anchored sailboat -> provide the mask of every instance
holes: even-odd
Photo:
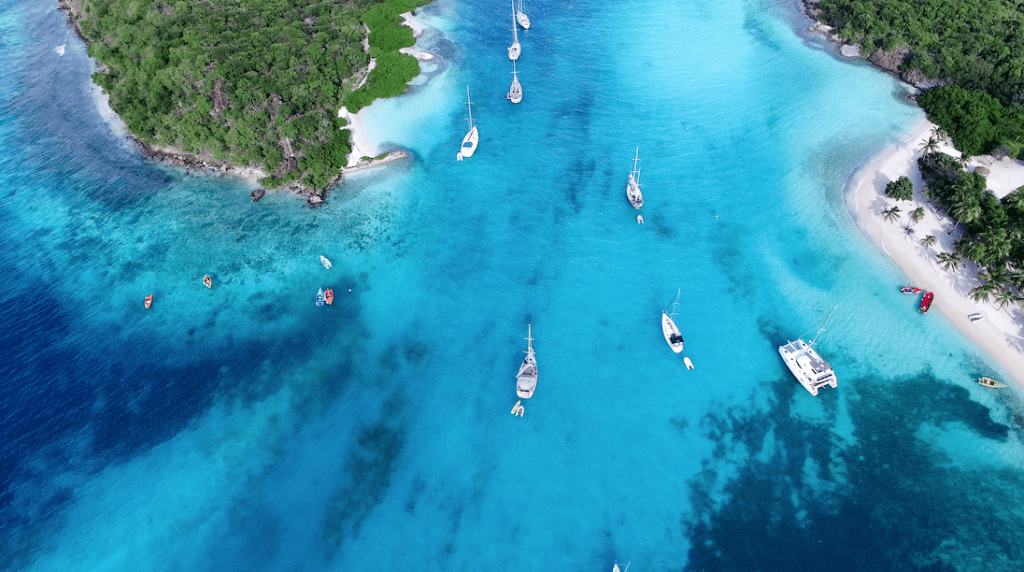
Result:
[[[519,6],[516,12],[516,18],[519,24],[525,29],[530,29],[530,20],[523,10],[523,0],[519,0]]]
[[[512,103],[517,103],[521,102],[523,94],[521,85],[518,79],[515,67],[515,62],[513,62],[513,79],[510,90],[506,96]]]
[[[628,200],[632,206],[637,209],[641,208],[644,202],[643,196],[639,186],[640,174],[638,152],[638,146],[637,148],[633,168],[630,172],[626,191]]]
[[[467,100],[466,104],[469,109],[469,115],[468,120],[470,128],[463,140],[460,151],[458,155],[459,160],[473,155],[478,145],[479,137],[477,127],[474,123],[472,116],[469,86],[467,86]]]
[[[508,49],[508,57],[514,61],[518,59],[521,53],[521,48],[517,34],[517,29],[515,5],[515,0],[511,0],[512,4],[513,33],[514,37],[513,44]]]
[[[538,369],[532,344],[533,339],[531,326],[528,323],[528,348],[525,353],[527,354],[522,363],[516,376],[517,382],[517,394],[520,398],[527,399],[532,397],[536,387],[538,375]]]
[[[666,341],[675,353],[682,353],[684,346],[684,341],[680,331],[674,321],[677,311],[681,291],[681,287],[672,302],[663,310],[662,317],[662,327],[664,336]]]
[[[819,328],[815,336],[809,343],[800,338],[777,348],[785,363],[799,383],[813,395],[817,396],[819,388],[826,386],[837,388],[837,378],[830,364],[822,358],[813,348],[818,337],[825,330],[825,326],[835,311],[835,307]]]

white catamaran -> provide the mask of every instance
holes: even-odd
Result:
[[[516,376],[517,384],[517,393],[518,397],[525,399],[532,397],[536,387],[538,375],[538,369],[532,344],[533,339],[531,326],[528,323],[528,348],[525,353],[527,354],[522,363]]]
[[[526,13],[523,10],[523,0],[519,0],[519,6],[516,12],[516,18],[519,24],[525,29],[530,29],[530,20]]]
[[[520,57],[521,51],[521,47],[518,39],[517,30],[518,29],[516,21],[515,0],[511,0],[512,4],[512,10],[513,30],[514,40],[512,45],[508,49],[508,57],[514,61]]]
[[[833,310],[821,325],[814,337],[809,343],[800,338],[779,347],[779,352],[785,363],[799,383],[813,395],[817,397],[819,388],[826,386],[837,388],[837,378],[830,364],[822,358],[813,348],[819,335],[825,330],[825,326],[835,310]]]
[[[681,287],[672,302],[663,310],[662,317],[662,329],[666,341],[675,353],[682,353],[684,346],[684,341],[680,331],[675,323],[674,318],[677,314],[677,310],[681,291]]]
[[[469,115],[468,120],[470,128],[463,140],[460,151],[458,155],[458,161],[472,156],[477,148],[479,140],[479,136],[477,127],[474,123],[472,116],[469,86],[467,86],[467,105],[469,109]]]
[[[513,80],[506,98],[513,103],[517,103],[521,102],[523,95],[522,87],[518,79],[515,67],[515,62],[513,62]]]
[[[632,206],[637,209],[641,208],[644,202],[642,193],[640,189],[640,174],[638,152],[638,146],[637,148],[633,168],[629,175],[626,192],[628,200]]]

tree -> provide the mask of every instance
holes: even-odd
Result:
[[[933,246],[938,241],[934,235],[929,234],[921,239],[920,244],[926,248]]]
[[[938,141],[933,133],[922,145],[922,150],[928,153],[937,151],[939,146]]]
[[[899,219],[901,211],[898,206],[894,206],[890,208],[883,211],[882,213],[886,221],[892,222]]]
[[[999,309],[1001,309],[1008,304],[1020,302],[1022,298],[1014,293],[1010,289],[1003,287],[997,291],[995,295],[995,301],[998,305]]]
[[[938,254],[937,259],[942,266],[944,270],[954,272],[959,269],[963,259],[955,252],[943,252]]]
[[[892,181],[886,185],[885,192],[886,196],[899,200],[912,200],[913,196],[913,184],[909,178],[905,176],[901,176],[896,181]]]
[[[971,289],[969,295],[976,301],[989,301],[991,296],[1000,286],[994,282],[982,282]]]

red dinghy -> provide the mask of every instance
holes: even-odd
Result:
[[[927,292],[922,299],[921,303],[919,307],[919,312],[923,314],[927,314],[929,310],[934,298],[934,292]]]
[[[145,308],[148,309],[151,307],[153,299],[153,295],[147,295],[145,299],[144,304]]]
[[[923,289],[908,285],[901,288],[901,293],[909,294],[920,293]]]
[[[327,305],[332,305],[334,297],[333,289],[326,289],[324,293],[324,298]]]

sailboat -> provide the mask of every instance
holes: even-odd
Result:
[[[530,29],[530,19],[523,10],[523,0],[519,0],[519,6],[516,12],[516,19],[521,26],[525,29]]]
[[[641,208],[644,202],[643,196],[639,184],[640,174],[638,152],[638,146],[637,148],[633,168],[629,175],[626,192],[628,200],[632,206],[637,209]]]
[[[508,57],[514,61],[518,59],[521,53],[521,47],[518,39],[515,6],[515,0],[511,0],[512,4],[513,33],[514,37],[513,44],[508,49]]]
[[[785,363],[799,383],[813,395],[817,396],[819,388],[826,386],[837,388],[837,378],[830,364],[826,361],[815,351],[813,347],[835,310],[835,307],[819,328],[815,336],[808,344],[802,338],[779,347],[778,350]]]
[[[521,398],[526,399],[531,398],[535,390],[538,376],[538,369],[532,344],[533,339],[531,326],[528,323],[528,348],[525,353],[527,354],[522,363],[516,376],[517,382],[517,395]]]
[[[662,316],[662,329],[666,341],[675,353],[682,353],[684,346],[684,341],[680,331],[675,323],[674,318],[677,314],[677,310],[681,291],[681,287],[673,300],[663,311]]]
[[[470,97],[469,86],[467,86],[467,105],[469,109],[469,115],[468,120],[470,128],[463,140],[458,159],[471,157],[474,153],[478,145],[479,137],[477,128],[473,121],[471,109],[471,101]]]
[[[513,62],[513,79],[510,90],[506,96],[512,103],[517,103],[521,102],[523,94],[521,85],[518,79],[515,67],[515,62]]]

